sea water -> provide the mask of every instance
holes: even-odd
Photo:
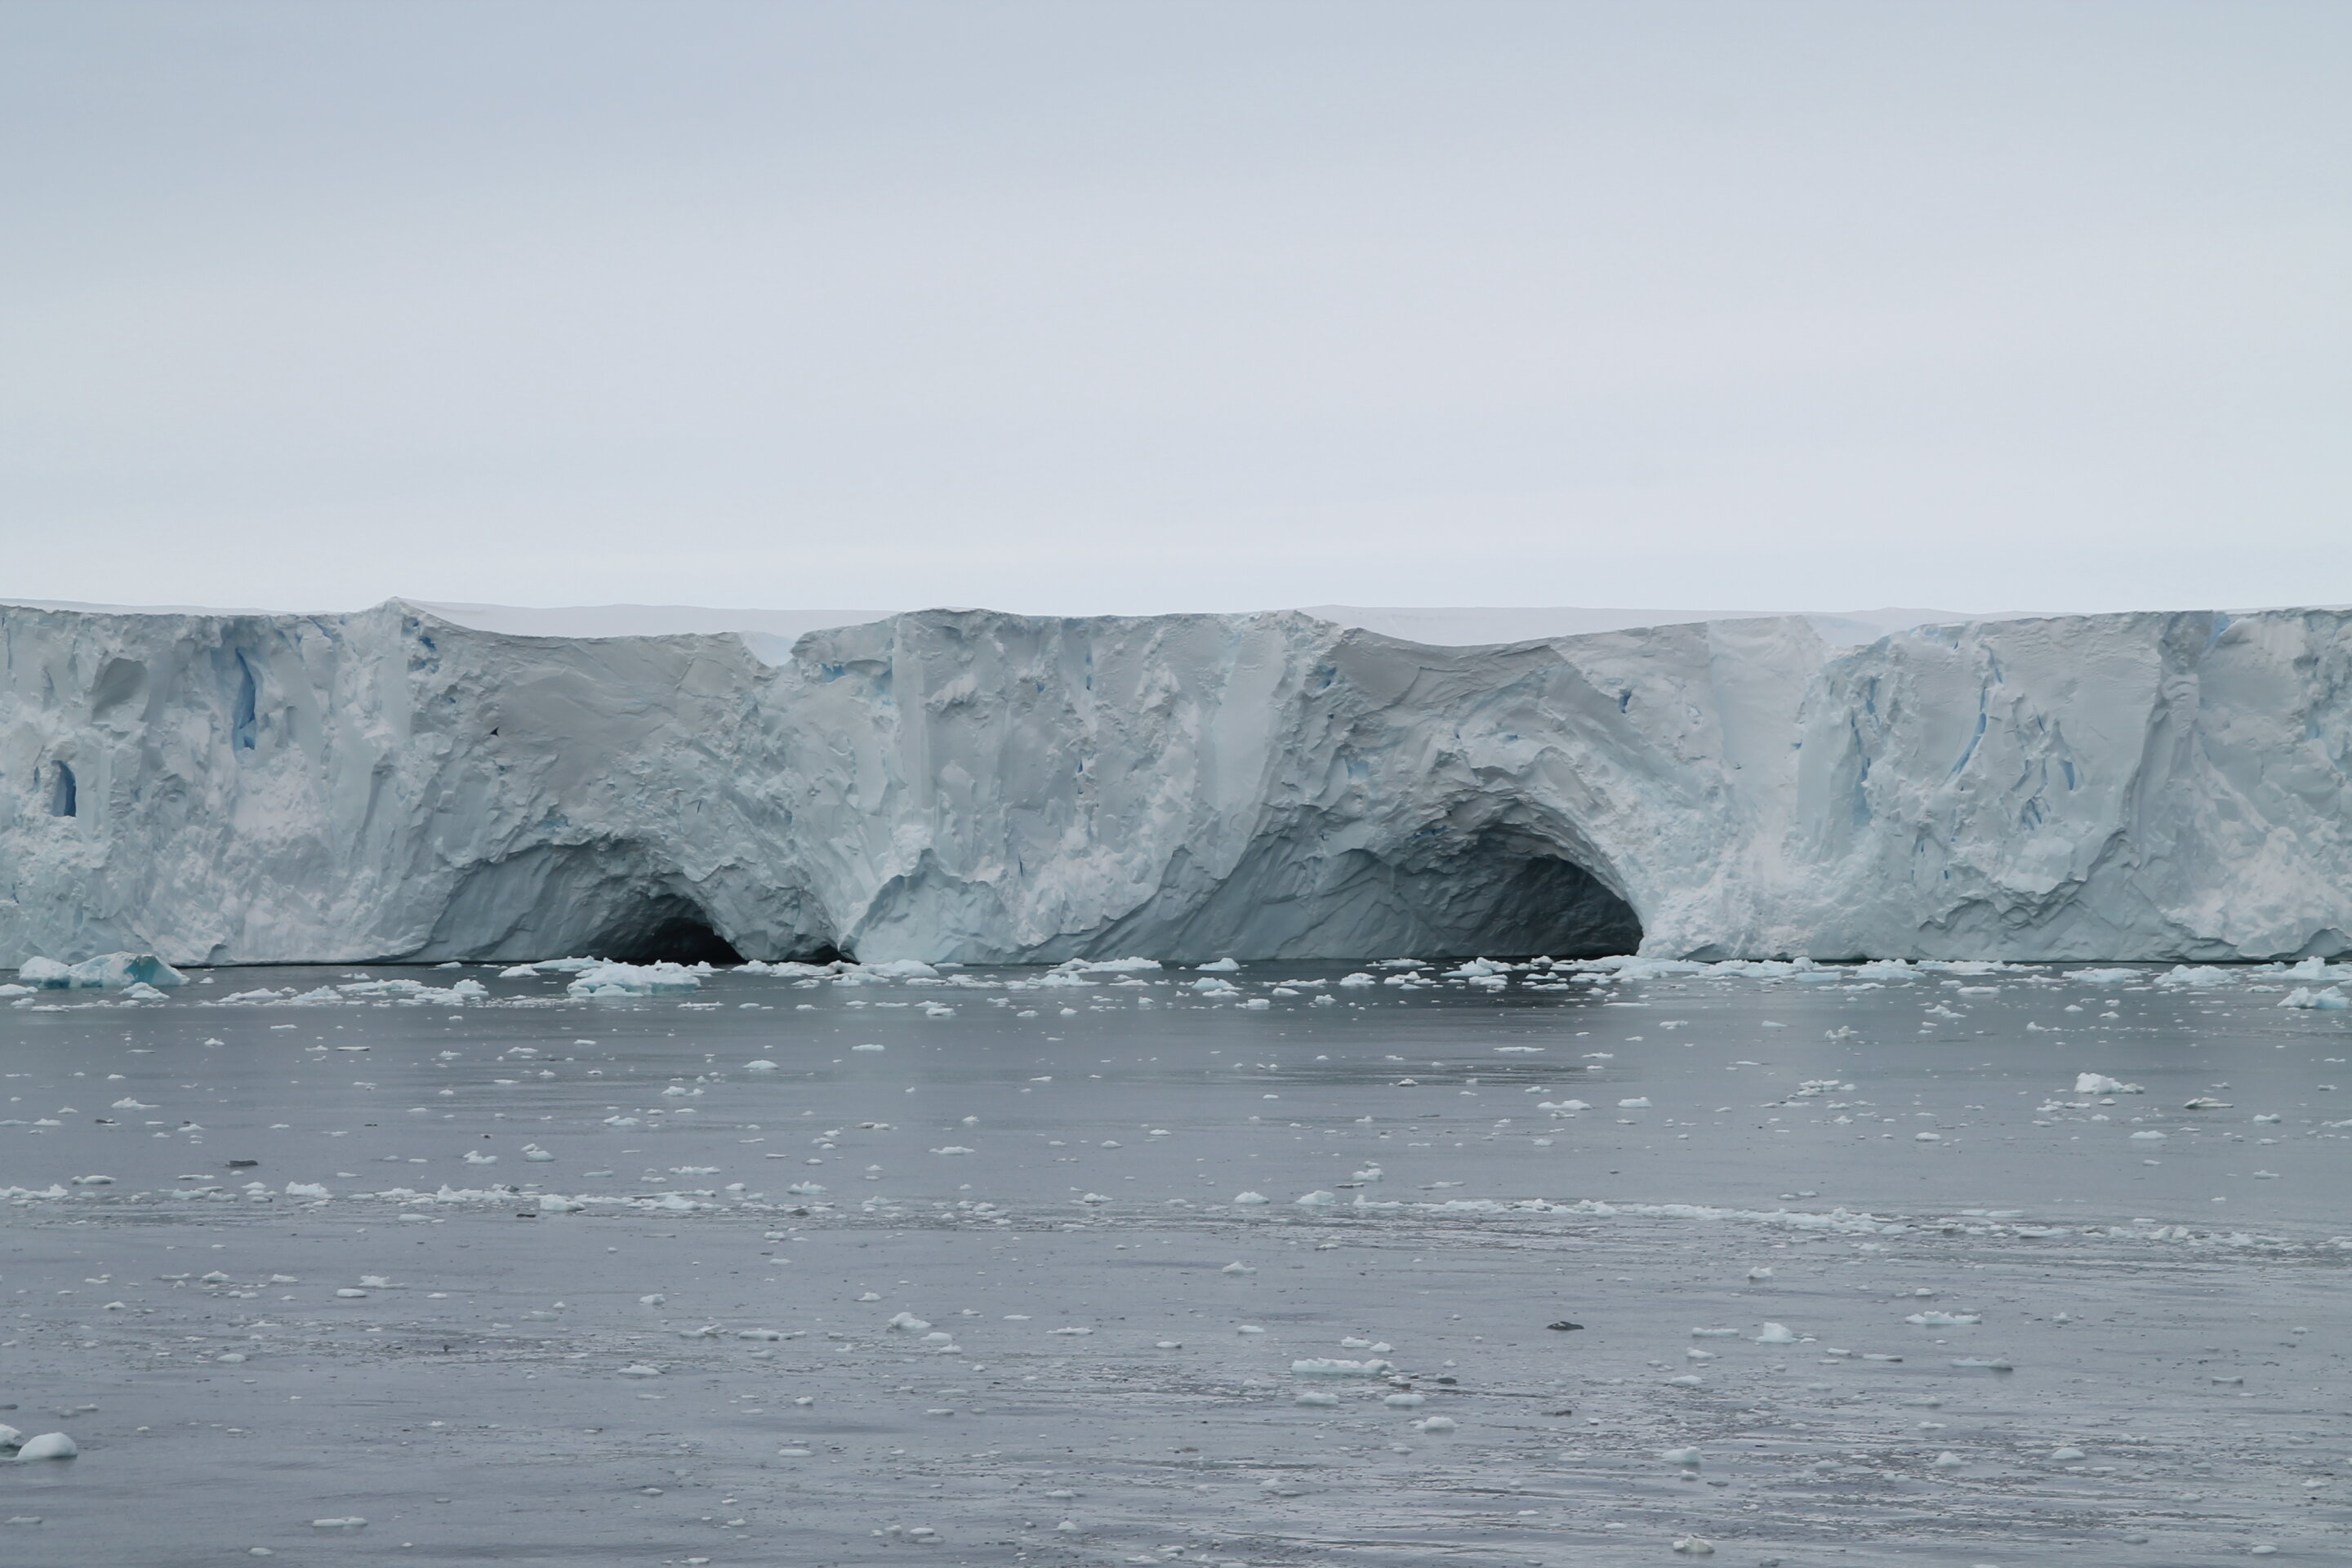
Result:
[[[1367,966],[1290,963],[1221,970],[712,973],[685,994],[574,1000],[567,974],[386,968],[215,971],[158,1003],[43,992],[0,1012],[0,1424],[71,1436],[79,1457],[0,1466],[0,1560],[52,1564],[497,1561],[502,1563],[1421,1563],[1453,1554],[1496,1563],[2198,1563],[2256,1554],[2327,1563],[2352,1552],[2347,1268],[2352,1268],[2352,1014],[2293,1006],[2287,972],[2003,966]]]

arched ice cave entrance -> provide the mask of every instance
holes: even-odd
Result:
[[[635,963],[669,962],[683,964],[708,963],[716,965],[733,965],[743,962],[741,953],[712,927],[702,909],[683,899],[658,900],[625,924],[611,927],[603,940],[590,942],[589,951],[602,957]]]
[[[1370,879],[1382,885],[1385,900],[1422,940],[1393,950],[1435,959],[1471,956],[1587,958],[1635,952],[1643,936],[1638,915],[1627,901],[1548,838],[1497,826],[1433,845],[1433,853],[1391,860]]]
[[[1087,939],[1081,956],[1116,956],[1138,951],[1194,959],[1229,954],[1256,958],[1362,962],[1389,957],[1595,957],[1637,951],[1643,933],[1636,910],[1553,834],[1513,824],[1437,821],[1398,842],[1334,850],[1309,830],[1272,833],[1259,839],[1201,901],[1185,909],[1171,930],[1161,910],[1148,907]]]

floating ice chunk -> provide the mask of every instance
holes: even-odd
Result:
[[[1695,1447],[1663,1449],[1658,1457],[1670,1463],[1694,1469],[1700,1468],[1703,1457],[1700,1449]]]
[[[1197,993],[1216,995],[1237,994],[1237,988],[1229,982],[1214,977],[1204,977],[1193,983],[1192,989]]]
[[[902,959],[861,965],[857,967],[861,974],[896,980],[919,979],[935,979],[939,977],[939,971],[929,964],[913,959]]]
[[[99,1185],[112,1184],[115,1180],[111,1175],[91,1174],[71,1178],[73,1185]]]
[[[17,1451],[16,1458],[27,1462],[53,1459],[69,1459],[79,1457],[78,1444],[64,1432],[51,1432],[35,1436],[23,1442]]]
[[[1315,1391],[1306,1391],[1296,1395],[1294,1403],[1299,1405],[1326,1408],[1338,1406],[1340,1401],[1338,1395],[1328,1392]]]
[[[19,980],[26,985],[42,989],[125,989],[140,984],[159,988],[172,988],[185,984],[185,976],[151,953],[119,952],[96,957],[70,965],[38,956],[26,960],[17,970]]]
[[[1791,1344],[1800,1342],[1799,1337],[1784,1325],[1777,1322],[1768,1321],[1762,1324],[1754,1342],[1764,1344]]]
[[[364,1518],[353,1516],[316,1519],[310,1521],[312,1528],[325,1530],[354,1530],[363,1528],[369,1523]]]
[[[1239,1261],[1235,1261],[1223,1268],[1219,1272],[1230,1276],[1245,1276],[1255,1274],[1257,1270],[1254,1267],[1246,1265]]]
[[[2118,1079],[2096,1073],[2084,1072],[2077,1075],[2074,1092],[2081,1094],[2134,1094],[2145,1092],[2141,1086],[2126,1083]]]
[[[2084,1460],[2088,1457],[2084,1449],[2069,1446],[2058,1447],[2053,1451],[2049,1457],[2053,1462],[2072,1462]]]
[[[1316,1207],[1330,1206],[1339,1202],[1335,1193],[1320,1189],[1302,1194],[1293,1201],[1297,1206]]]
[[[330,1192],[323,1184],[289,1182],[284,1188],[285,1194],[290,1196],[324,1200],[331,1196]]]
[[[1411,1392],[1391,1394],[1383,1398],[1383,1403],[1388,1408],[1407,1409],[1418,1408],[1426,1403],[1425,1394]]]
[[[1955,1469],[1966,1467],[1967,1461],[1953,1451],[1946,1450],[1939,1453],[1931,1463],[1934,1468],[1941,1469]]]
[[[537,1163],[552,1162],[556,1157],[553,1153],[540,1147],[534,1143],[526,1145],[521,1152],[523,1158],[527,1161]]]
[[[2352,999],[2338,986],[2332,985],[2315,992],[2301,986],[2294,989],[2275,1005],[2282,1007],[2315,1010],[2342,1010],[2352,1007]]]
[[[930,1330],[930,1323],[905,1311],[900,1311],[888,1320],[886,1326],[890,1330],[919,1333]]]
[[[646,1378],[661,1375],[661,1369],[646,1363],[639,1363],[623,1366],[617,1370],[616,1375],[632,1378]]]
[[[2147,1142],[2161,1142],[2168,1140],[2168,1134],[2159,1131],[2145,1130],[2133,1132],[2129,1135],[2131,1140]]]
[[[1265,1195],[1255,1192],[1244,1192],[1236,1195],[1233,1202],[1237,1205],[1252,1206],[1269,1204],[1271,1200]]]
[[[1774,1276],[1774,1270],[1769,1266],[1759,1266],[1748,1269],[1747,1279],[1751,1281],[1763,1281],[1771,1279]]]
[[[1369,973],[1356,972],[1345,975],[1336,983],[1339,986],[1354,988],[1373,986],[1378,983],[1375,977]]]
[[[669,961],[646,965],[605,962],[583,970],[567,986],[568,994],[575,997],[623,996],[670,994],[696,990],[702,984],[699,973]]]
[[[1453,1418],[1442,1415],[1434,1415],[1412,1423],[1415,1429],[1426,1434],[1436,1435],[1452,1434],[1457,1430],[1457,1424]]]
[[[778,1064],[772,1060],[762,1059],[756,1059],[744,1064],[744,1071],[766,1073],[778,1070]]]
[[[1197,966],[1199,972],[1215,973],[1237,972],[1242,965],[1229,955]]]
[[[1381,1359],[1304,1358],[1292,1362],[1292,1372],[1295,1376],[1322,1378],[1378,1378],[1386,1376],[1394,1370],[1391,1363]]]
[[[1686,1373],[1672,1377],[1666,1380],[1669,1385],[1694,1388],[1702,1386],[1702,1379],[1696,1375]]]
[[[864,1043],[851,1047],[853,1052],[865,1053],[877,1053],[885,1051],[885,1046],[878,1043]]]
[[[1904,1321],[1917,1326],[1942,1327],[1976,1325],[1982,1321],[1979,1313],[1951,1313],[1937,1310],[1931,1310],[1907,1315]]]
[[[1695,1536],[1686,1536],[1675,1539],[1672,1542],[1672,1550],[1676,1553],[1688,1556],[1703,1556],[1714,1554],[1715,1549],[1711,1543],[1705,1539]]]
[[[1919,1142],[1941,1142],[1941,1134],[1931,1131],[1921,1131],[1914,1134],[1914,1140]]]
[[[1652,1101],[1646,1097],[1635,1097],[1622,1100],[1618,1102],[1620,1109],[1652,1109]]]
[[[0,1422],[0,1449],[13,1449],[20,1447],[24,1440],[23,1435],[17,1428]]]

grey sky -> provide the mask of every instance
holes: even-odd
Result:
[[[2352,600],[2352,6],[2335,4],[91,4],[0,7],[0,592],[14,596],[344,608],[383,598],[1139,611],[1322,603],[2115,608]]]

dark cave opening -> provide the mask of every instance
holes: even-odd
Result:
[[[1385,893],[1418,940],[1411,951],[1432,959],[1472,956],[1591,958],[1636,952],[1643,936],[1639,917],[1628,903],[1587,868],[1564,856],[1551,840],[1518,830],[1491,827],[1454,839],[1436,836],[1408,861],[1385,867]]]
[[[1479,949],[1468,956],[1590,958],[1635,952],[1643,935],[1636,911],[1585,868],[1557,856],[1510,857],[1496,866],[1493,897],[1471,945]]]
[[[632,963],[668,962],[685,964],[706,963],[715,965],[737,965],[744,961],[737,949],[713,929],[701,910],[671,902],[654,910],[650,918],[635,924],[633,929],[614,932],[592,949],[600,956]]]

